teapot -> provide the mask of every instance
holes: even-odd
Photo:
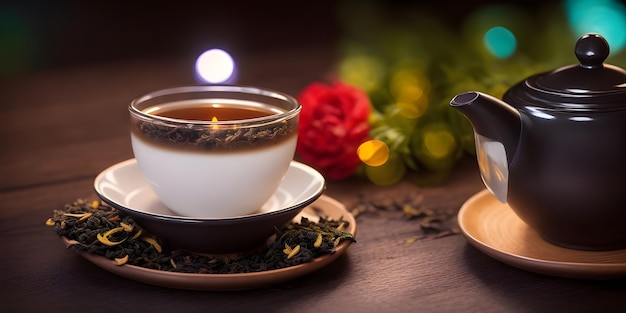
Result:
[[[458,94],[450,101],[450,105],[465,115],[473,126],[478,164],[483,183],[500,202],[508,204],[515,214],[546,241],[562,247],[581,250],[609,250],[626,248],[626,70],[603,63],[609,54],[609,44],[600,34],[588,33],[578,39],[574,51],[579,63],[531,76],[507,90],[501,99],[476,91]]]

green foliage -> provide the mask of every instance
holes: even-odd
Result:
[[[365,173],[375,184],[388,185],[399,181],[398,176],[409,171],[419,172],[418,184],[430,185],[444,183],[461,156],[475,154],[473,130],[468,120],[461,114],[449,106],[449,102],[456,94],[468,91],[479,91],[501,98],[506,90],[529,76],[577,62],[572,49],[578,37],[569,29],[562,5],[549,4],[542,7],[533,6],[526,8],[509,5],[495,5],[475,8],[459,18],[450,18],[450,11],[439,12],[434,9],[403,1],[390,5],[384,1],[343,1],[338,17],[343,25],[341,62],[339,68],[339,79],[361,88],[369,95],[373,108],[370,136],[386,143],[390,150],[392,164],[378,168],[366,168]],[[506,58],[500,58],[490,53],[483,41],[484,34],[495,26],[504,27],[513,33],[517,41],[517,50]],[[606,62],[619,60],[618,54]]]

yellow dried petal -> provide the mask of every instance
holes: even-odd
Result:
[[[101,234],[97,234],[97,238],[99,242],[108,246],[114,246],[119,244],[124,241],[116,242],[110,241],[110,240]]]
[[[51,218],[50,218],[46,220],[45,224],[48,226],[54,226],[55,224],[54,220]]]
[[[316,239],[316,240],[313,245],[315,248],[319,248],[321,246],[323,239],[322,235],[320,234],[319,233]]]
[[[405,242],[405,244],[411,244],[415,242],[420,238],[417,237],[412,237],[408,239]]]
[[[344,228],[345,224],[343,221],[336,229],[337,232],[341,232]]]
[[[140,227],[139,229],[135,235],[133,235],[131,239],[136,239],[140,237],[142,233],[142,229]]]
[[[78,221],[83,221],[93,215],[93,213],[92,212],[88,212],[86,213],[64,213],[63,215],[65,216],[74,217],[78,218]]]
[[[300,245],[297,245],[297,246],[293,248],[291,252],[288,254],[287,259],[290,259],[294,257],[300,250]]]
[[[129,258],[129,257],[130,256],[126,255],[122,258],[116,258],[114,259],[114,263],[117,265],[121,265],[126,264]]]
[[[143,240],[151,244],[159,253],[162,252],[162,248],[154,238],[150,237],[142,237]]]
[[[120,226],[122,227],[125,232],[132,232],[133,228],[133,226],[122,222],[120,222]]]
[[[108,246],[114,246],[120,244],[126,240],[126,239],[120,240],[122,241],[114,242],[109,240],[108,237],[114,234],[123,230],[123,228],[122,227],[118,227],[109,230],[104,233],[100,234],[101,233],[97,234],[97,237],[98,241]]]
[[[283,249],[283,253],[287,255],[288,255],[292,252],[292,248],[290,247],[286,244],[285,243],[285,248]]]
[[[89,218],[89,217],[93,215],[93,213],[89,212],[91,213],[87,213],[82,216],[77,220],[81,222],[84,221]]]
[[[76,240],[68,240],[67,243],[66,247],[69,248],[71,246],[76,245],[81,243]]]
[[[98,200],[94,200],[93,202],[92,200],[91,207],[93,209],[97,209],[99,206],[99,202]]]
[[[78,218],[82,217],[86,214],[89,214],[87,213],[63,213],[64,216],[76,217]]]
[[[123,230],[123,227],[118,227],[111,229],[102,234],[102,236],[107,237],[108,237]]]

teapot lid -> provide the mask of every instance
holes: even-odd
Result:
[[[621,68],[603,63],[609,54],[609,46],[607,41],[601,36],[597,34],[587,34],[580,37],[575,46],[575,54],[580,63],[559,68],[550,72],[529,77],[523,83],[511,88],[505,97],[513,97],[512,101],[520,100],[527,103],[531,103],[536,106],[553,107],[567,109],[581,109],[585,110],[614,109],[618,107],[626,107],[626,71]]]

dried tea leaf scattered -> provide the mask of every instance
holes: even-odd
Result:
[[[386,214],[397,214],[394,212],[400,212],[399,216],[409,221],[417,224],[417,234],[405,240],[405,244],[410,244],[422,239],[431,238],[435,239],[453,235],[460,234],[460,230],[456,222],[456,211],[447,211],[431,209],[424,204],[424,198],[422,193],[412,194],[404,198],[393,198],[372,199],[361,194],[356,203],[350,210],[355,217],[365,214],[377,215]]]
[[[344,241],[356,242],[354,236],[343,229],[350,224],[342,219],[334,220],[321,217],[317,223],[303,217],[299,223],[292,222],[281,229],[276,229],[276,236],[263,250],[231,256],[219,255],[213,256],[201,255],[175,249],[168,249],[160,239],[148,233],[130,217],[100,201],[87,201],[80,199],[52,212],[53,216],[44,223],[53,228],[58,235],[66,238],[69,248],[99,255],[109,259],[121,266],[127,264],[158,270],[178,272],[214,274],[243,273],[277,269],[305,263],[323,255],[334,253],[338,244]]]

